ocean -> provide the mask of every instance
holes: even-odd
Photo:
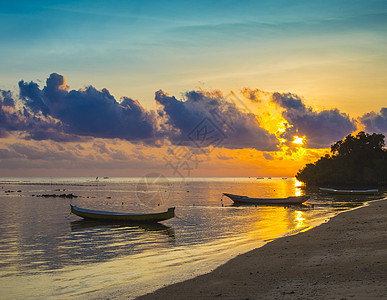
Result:
[[[335,196],[322,194],[312,189],[306,189],[294,178],[168,178],[153,174],[140,178],[82,178],[78,177],[58,178],[0,178],[0,239],[0,299],[59,299],[134,298],[162,287],[209,272],[237,255],[262,246],[271,240],[301,232],[319,225],[338,213],[361,205],[375,197],[369,196]],[[100,210],[130,212],[147,212],[162,211],[172,206],[176,207],[176,217],[155,225],[104,224],[84,220],[70,213],[70,203],[80,207]],[[236,206],[221,193],[230,193],[261,197],[283,197],[308,194],[312,197],[303,206]]]

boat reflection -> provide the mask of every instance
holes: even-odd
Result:
[[[174,239],[175,235],[174,229],[170,227],[160,223],[147,223],[129,224],[95,221],[91,220],[87,220],[81,219],[83,220],[77,220],[70,223],[72,232],[77,232],[92,228],[94,229],[107,228],[116,229],[118,228],[123,229],[127,229],[131,230],[140,229],[146,232],[156,232],[164,234]]]
[[[310,205],[302,204],[257,204],[239,203],[234,203],[225,206],[234,207],[258,207],[256,208],[263,207],[275,207],[292,208],[311,208],[311,206]]]

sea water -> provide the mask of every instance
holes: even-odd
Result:
[[[339,212],[360,205],[372,198],[365,196],[332,196],[321,194],[313,190],[305,190],[295,178],[168,178],[151,176],[142,178],[0,178],[0,299],[65,299],[69,298],[88,299],[107,297],[112,298],[132,298],[155,290],[161,287],[208,272],[239,254],[261,246],[274,239],[307,230],[324,222]],[[85,208],[110,211],[135,212],[150,212],[163,211],[170,207],[175,207],[176,218],[152,225],[108,224],[86,221],[70,213],[70,203]],[[312,196],[303,206],[236,206],[221,193],[229,193],[260,197],[283,197],[308,194]],[[67,197],[54,197],[46,195],[67,195]]]

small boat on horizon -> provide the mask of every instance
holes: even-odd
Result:
[[[358,190],[350,189],[352,190],[344,189],[340,189],[324,188],[320,187],[319,189],[320,191],[332,194],[351,195],[373,195],[378,193],[379,191],[378,189],[374,189]]]
[[[306,201],[311,197],[307,195],[301,196],[292,196],[284,198],[251,198],[246,196],[224,193],[222,194],[228,197],[237,204],[248,204],[263,205],[272,204],[281,205],[286,204],[284,205],[295,204],[301,204]]]
[[[78,207],[74,205],[70,204],[72,213],[85,219],[100,221],[116,222],[137,223],[153,223],[170,219],[174,217],[175,207],[168,208],[168,210],[164,212],[156,213],[131,213],[113,212],[92,210]]]

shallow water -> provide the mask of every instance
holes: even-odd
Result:
[[[307,190],[311,198],[304,206],[233,206],[232,201],[222,196],[223,192],[264,197],[285,197],[291,195],[302,195],[306,192],[294,178],[257,179],[253,178],[197,178],[184,180],[165,178],[0,178],[0,230],[0,295],[1,299],[96,298],[104,296],[133,298],[166,285],[208,272],[236,255],[261,246],[273,239],[305,230],[320,224],[339,212],[358,206],[372,198],[361,195],[357,198],[330,196]],[[90,209],[117,211],[161,211],[172,206],[176,206],[176,218],[154,225],[119,225],[90,222],[70,214],[70,203]],[[71,199],[56,197],[36,197],[45,194],[71,194],[79,197]]]

